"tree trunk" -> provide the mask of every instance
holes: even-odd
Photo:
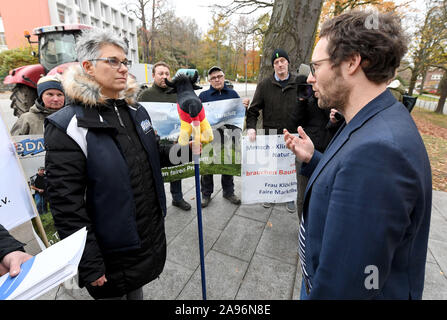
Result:
[[[440,98],[438,102],[437,109],[436,107],[435,113],[437,113],[442,114],[446,100],[447,96],[447,70],[445,70],[443,76],[442,81],[441,79],[439,90],[440,94]]]
[[[427,69],[426,69],[422,71],[422,78],[419,89],[420,94],[424,93],[423,92],[426,79],[427,73]]]
[[[149,60],[149,43],[147,26],[146,22],[145,9],[145,4],[141,1],[140,0],[141,19],[142,25],[141,34],[143,42],[143,62],[148,64]]]
[[[155,46],[154,46],[156,34],[155,26],[155,22],[156,16],[155,18],[156,10],[156,2],[157,1],[153,0],[152,4],[152,8],[151,33],[150,44],[149,59],[149,63],[154,64],[155,62]]]
[[[261,68],[258,82],[272,74],[273,70],[271,62],[271,56],[273,51],[277,48],[282,48],[287,52],[290,60],[289,71],[294,71],[298,69],[301,63],[309,64],[314,44],[315,38],[323,1],[324,0],[275,0],[268,29],[265,35],[263,47],[263,54],[261,62]]]
[[[415,86],[418,74],[418,72],[414,69],[413,68],[412,72],[409,85],[408,93],[410,96],[414,94],[413,93]]]

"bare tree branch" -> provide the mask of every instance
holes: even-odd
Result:
[[[236,13],[238,14],[242,14],[246,15],[251,14],[260,9],[273,7],[274,1],[272,0],[258,1],[260,0],[232,0],[230,3],[222,5],[212,5],[208,7],[222,12],[225,17],[229,17],[231,15]],[[244,11],[246,9],[249,11]]]

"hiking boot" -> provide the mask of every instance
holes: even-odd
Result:
[[[182,199],[178,201],[172,201],[172,205],[177,207],[185,211],[187,211],[191,210],[191,205],[188,203],[183,199]]]
[[[224,198],[228,200],[232,203],[236,205],[237,205],[241,204],[241,200],[234,194],[233,194],[229,196],[223,196]]]
[[[292,202],[287,202],[286,204],[286,208],[288,212],[293,213],[297,210],[296,209],[294,201],[290,201]]]
[[[202,196],[202,199],[201,204],[202,208],[203,208],[207,207],[211,200],[211,197],[209,196],[204,196],[206,195]]]

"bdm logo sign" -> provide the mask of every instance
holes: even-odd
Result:
[[[40,138],[36,139],[25,139],[17,142],[17,154],[23,157],[30,155],[35,155],[37,154],[45,151],[44,146],[44,140],[43,138]]]

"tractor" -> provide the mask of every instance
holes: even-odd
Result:
[[[55,25],[40,27],[33,30],[34,35],[38,36],[38,41],[31,41],[29,32],[25,31],[25,36],[31,46],[34,42],[38,44],[38,52],[39,64],[30,65],[19,67],[10,71],[4,80],[4,84],[14,84],[10,98],[11,100],[11,106],[14,110],[14,115],[18,117],[29,110],[34,103],[37,96],[37,83],[40,78],[45,75],[50,74],[62,73],[69,65],[77,60],[75,48],[76,41],[82,30],[91,28],[90,26],[78,24]],[[32,55],[37,55],[34,51]]]

